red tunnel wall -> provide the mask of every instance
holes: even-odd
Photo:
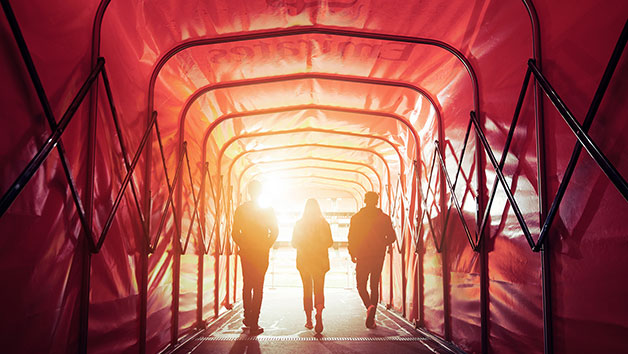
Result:
[[[0,330],[8,340],[7,352],[68,352],[77,346],[81,263],[84,252],[80,239],[80,225],[55,151],[0,221],[0,265],[3,281],[12,291],[2,291]],[[626,228],[621,222],[628,206],[588,155],[583,153],[554,226],[550,246],[554,351],[559,352],[625,351],[624,337],[628,333],[625,278]],[[410,235],[406,234],[407,317],[413,319],[423,301],[425,327],[472,352],[481,351],[479,257],[468,245],[453,211],[442,255],[436,252],[430,234],[423,235],[424,255],[415,255]],[[628,12],[625,2],[586,2],[575,6],[569,1],[535,2],[540,17],[543,71],[581,122]],[[539,352],[543,350],[543,328],[540,255],[531,252],[511,211],[503,216],[507,204],[500,191],[493,209],[488,247],[490,352]],[[506,5],[488,1],[474,5],[474,16],[481,19],[479,28],[470,28],[459,46],[471,57],[480,81],[480,101],[489,141],[499,157],[524,72],[526,59],[531,56],[529,21],[521,4]],[[139,244],[141,233],[131,196],[127,193],[102,250],[92,257],[89,329],[89,351],[137,351],[138,345]],[[65,0],[64,5],[12,3],[57,119],[89,72],[90,34],[97,3]],[[6,190],[49,132],[4,17],[2,22],[2,102],[6,125],[1,140],[2,191]],[[125,4],[116,4],[103,24],[103,54],[106,58],[129,149],[134,152],[145,123],[146,80],[153,66],[143,61],[130,68],[126,60],[137,57],[138,39],[127,35],[143,25],[138,18],[125,18]],[[147,351],[164,348],[170,340],[174,224],[170,218],[157,250],[149,258]],[[512,148],[504,173],[517,185],[515,194],[530,225],[538,229],[535,146],[531,90],[520,123]],[[94,227],[100,230],[124,173],[101,85],[98,141],[95,162]],[[628,172],[620,139],[628,130],[622,117],[627,113],[625,81],[628,65],[624,55],[590,132],[595,140],[624,176]],[[554,195],[575,141],[549,103],[545,101],[546,176],[548,200]],[[471,101],[468,79],[458,76],[450,89],[460,102],[443,105],[443,132],[458,156]],[[88,116],[84,105],[62,138],[81,194],[86,194]],[[179,334],[184,334],[194,323],[196,256],[184,255],[182,259]],[[461,181],[456,195],[464,201],[467,220],[475,226],[475,203],[464,185],[477,189],[473,149],[468,150],[462,169],[473,182]],[[213,315],[213,257],[205,256],[205,320]],[[170,158],[170,167],[175,163],[177,121],[160,121]],[[398,253],[393,254],[393,308],[401,311],[401,261]],[[159,218],[166,191],[154,188],[153,226]],[[424,272],[424,298],[417,297],[413,280],[420,261]],[[449,328],[445,329],[443,282],[449,283]],[[429,130],[421,135],[422,146],[429,146],[437,134]],[[447,156],[448,169],[453,172],[455,163],[451,150]],[[151,185],[163,184],[164,176],[156,172]],[[431,149],[422,151],[425,166],[429,166]],[[144,185],[144,170],[138,169],[137,185]],[[486,171],[489,187],[495,175],[490,167]],[[153,164],[159,164],[156,147],[153,143]],[[388,289],[389,281],[386,268],[383,288]],[[448,90],[437,95],[447,102]],[[193,237],[190,251],[197,247]],[[385,289],[384,301],[390,301]]]

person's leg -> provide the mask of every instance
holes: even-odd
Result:
[[[317,272],[313,277],[316,314],[316,322],[315,331],[320,334],[323,330],[322,314],[324,307],[324,288],[325,272]]]
[[[313,308],[312,301],[312,285],[313,281],[312,276],[308,271],[299,270],[303,286],[303,307],[305,312],[306,318],[306,322],[305,327],[309,329],[313,328],[311,316]]]
[[[252,289],[251,268],[250,263],[241,257],[240,256],[241,262],[242,274],[243,280],[242,297],[244,313],[244,317],[243,322],[246,327],[250,326],[251,315],[251,311]]]
[[[374,259],[369,262],[368,270],[370,277],[370,288],[371,292],[370,297],[370,305],[367,311],[367,316],[365,324],[367,328],[376,328],[375,322],[376,308],[378,303],[379,297],[379,285],[381,277],[381,272],[383,264],[383,260]]]
[[[254,269],[252,279],[252,288],[253,292],[251,302],[251,327],[258,327],[258,323],[261,307],[263,296],[264,277],[268,266],[267,264],[257,264]]]
[[[325,301],[324,294],[325,272],[320,272],[313,275],[313,289],[315,301],[314,301],[316,309],[323,309]]]
[[[299,271],[303,286],[303,307],[305,312],[312,312],[313,308],[312,299],[313,285],[313,281],[312,274],[306,271],[301,270]]]
[[[377,260],[372,263],[370,270],[370,283],[371,295],[370,293],[371,304],[377,306],[379,299],[379,286],[381,279],[381,274],[383,266],[383,260]]]
[[[368,270],[366,267],[366,263],[359,260],[356,264],[356,287],[365,307],[368,308],[370,305],[370,296],[367,290],[367,286],[368,276],[369,275]]]

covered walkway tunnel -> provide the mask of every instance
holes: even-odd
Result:
[[[476,0],[472,1],[308,0],[117,1],[103,0],[28,1],[2,0],[0,51],[2,126],[0,133],[0,327],[2,353],[121,352],[420,352],[523,353],[627,352],[628,325],[628,224],[628,161],[623,138],[628,132],[628,60],[624,50],[628,36],[628,1]],[[274,208],[280,223],[279,239],[273,249],[261,321],[272,329],[254,339],[237,335],[242,281],[238,250],[230,236],[235,208],[247,199],[246,186],[254,178],[263,182],[266,202]],[[300,297],[289,242],[294,222],[311,196],[318,199],[332,228],[334,247],[327,291],[329,323],[321,338],[301,328]],[[391,216],[398,237],[387,253],[382,272],[379,333],[365,329],[346,247],[348,218],[361,208],[366,191],[378,192],[380,208]]]

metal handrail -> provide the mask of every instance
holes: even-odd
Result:
[[[470,120],[456,174],[456,182],[466,147],[470,125],[473,124],[475,132],[497,175],[492,188],[485,212],[480,223],[480,227],[473,238],[463,216],[461,207],[455,195],[455,183],[451,183],[438,142],[435,142],[434,156],[438,156],[442,172],[445,176],[450,193],[450,198],[456,208],[469,242],[474,251],[479,252],[479,246],[485,229],[497,188],[497,182],[501,185],[517,218],[523,233],[532,251],[537,252],[541,251],[553,220],[556,214],[576,165],[583,146],[624,198],[628,202],[628,184],[625,179],[608,159],[587,132],[600,105],[611,78],[628,40],[628,21],[626,21],[586,116],[582,126],[577,120],[532,59],[528,60],[528,65],[513,117],[499,164],[474,112],[470,111]],[[555,196],[548,214],[544,221],[538,238],[535,242],[518,205],[502,171],[509,150],[528,86],[532,73],[543,91],[553,104],[555,108],[574,134],[578,141],[575,146],[563,179]],[[445,236],[451,206],[449,206],[444,227],[444,231],[441,237]],[[425,215],[425,209],[420,221],[422,228],[422,221]],[[421,201],[425,204],[428,196]],[[430,190],[428,181],[428,192]]]
[[[48,137],[42,146],[5,193],[0,200],[0,217],[5,213],[31,178],[51,153],[52,150],[57,144],[60,155],[62,154],[62,149],[59,144],[62,135],[86,96],[104,66],[104,58],[99,58],[97,64],[81,87],[62,117],[58,124],[54,123],[54,115],[49,122],[53,131]],[[63,151],[64,168],[67,164],[67,160]]]

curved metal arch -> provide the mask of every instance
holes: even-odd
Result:
[[[338,183],[333,183],[333,181],[329,181],[325,182],[325,180],[319,177],[319,180],[315,180],[311,181],[311,184],[316,185],[317,190],[323,190],[341,193],[345,193],[355,202],[356,211],[360,209],[359,205],[363,197],[360,191],[354,186],[345,186],[348,188],[340,188]]]
[[[348,164],[355,165],[368,168],[374,173],[377,178],[380,192],[381,193],[383,186],[381,181],[381,177],[375,168],[368,164],[360,162],[347,160],[339,160],[327,158],[309,157],[304,158],[297,158],[277,160],[263,161],[258,162],[250,165],[244,168],[238,180],[238,185],[242,184],[241,180],[244,175],[250,168],[264,164],[270,164],[302,161],[309,160],[327,162],[333,163]],[[241,190],[238,190],[238,193],[241,194]]]
[[[184,126],[187,119],[187,114],[193,103],[201,96],[214,90],[228,88],[270,83],[282,82],[295,80],[316,79],[377,85],[405,88],[414,91],[429,101],[435,112],[439,126],[442,124],[442,118],[441,109],[436,99],[431,96],[427,91],[413,84],[400,82],[392,80],[376,79],[364,77],[333,74],[317,73],[296,73],[298,74],[281,75],[261,78],[242,80],[238,80],[222,83],[210,84],[200,88],[188,97],[179,116],[179,142],[183,141],[185,132]],[[420,147],[418,135],[413,125],[404,120],[402,123],[411,131],[415,139],[417,155]]]
[[[206,161],[207,140],[213,131],[218,125],[227,120],[258,115],[296,111],[304,110],[308,109],[357,114],[369,115],[393,119],[397,120],[407,127],[414,139],[415,145],[415,158],[420,159],[420,141],[417,130],[411,124],[406,121],[405,117],[392,113],[382,112],[363,109],[333,106],[310,104],[305,105],[299,105],[256,110],[243,112],[230,113],[220,116],[210,123],[203,138],[202,161]],[[406,177],[402,172],[402,176]],[[440,115],[437,117],[440,119]]]
[[[404,122],[404,118],[396,114],[372,111],[361,109],[337,107],[338,106],[328,106],[308,104],[309,105],[300,105],[277,108],[257,110],[253,111],[233,113],[227,114],[220,117],[213,121],[207,129],[203,138],[202,161],[205,164],[207,152],[207,145],[208,139],[212,131],[222,122],[231,119],[242,117],[266,114],[285,112],[298,111],[306,109],[321,110],[368,115],[383,117],[393,119]],[[416,154],[420,153],[418,134],[415,138]],[[414,193],[412,193],[412,198],[414,201]],[[421,155],[416,155],[417,158]]]
[[[540,68],[542,64],[541,56],[540,33],[538,16],[535,8],[531,0],[522,0],[530,18],[532,29],[533,55]],[[92,51],[91,49],[92,63],[99,56],[102,25],[105,13],[111,0],[101,0],[94,21],[92,36]],[[141,349],[146,347],[146,291],[144,286],[140,290],[141,305],[140,308],[140,333],[139,344]],[[87,347],[87,334],[83,327],[87,328],[87,311],[81,311],[81,330],[79,334],[79,348],[85,351]],[[551,351],[551,323],[546,319],[544,307],[544,322],[545,351]],[[482,346],[484,349],[488,339],[485,309],[482,310]],[[538,99],[536,116],[538,121],[542,124],[542,101]],[[90,104],[90,122],[96,114],[95,99]],[[539,143],[544,141],[542,135],[537,138],[537,150],[542,151],[539,147]],[[88,149],[93,143],[94,135],[90,133],[90,138],[88,142]],[[539,185],[544,181],[544,173],[539,175]],[[88,172],[88,180],[93,179],[93,170]],[[535,97],[541,97],[538,87],[535,91]],[[545,203],[540,201],[542,211],[545,211]],[[145,186],[145,193],[149,193],[150,185]],[[419,325],[423,324],[423,318],[419,315]],[[81,300],[81,307],[87,301]],[[153,105],[149,97],[149,106]],[[539,188],[540,194],[545,188]],[[475,109],[479,116],[479,109]],[[149,108],[148,114],[153,111]],[[86,199],[92,199],[91,195]],[[538,171],[541,173],[540,166]],[[149,121],[150,117],[146,120]]]
[[[433,46],[446,50],[459,60],[466,70],[470,78],[473,91],[474,110],[479,116],[480,112],[479,91],[478,80],[472,65],[468,59],[461,51],[449,44],[439,40],[417,37],[376,33],[372,32],[351,30],[340,28],[305,26],[296,26],[288,28],[269,30],[254,31],[243,34],[218,36],[218,37],[191,40],[180,43],[176,45],[161,56],[154,66],[149,82],[147,111],[152,112],[154,105],[154,93],[156,80],[163,66],[175,55],[184,50],[192,47],[260,39],[313,34],[320,34],[342,36],[396,42],[400,42]]]
[[[405,164],[400,152],[397,147],[397,146],[387,139],[369,134],[363,134],[315,128],[303,128],[299,129],[293,129],[277,131],[273,131],[256,133],[244,134],[232,137],[229,141],[225,142],[218,154],[218,159],[217,163],[218,169],[218,174],[220,174],[222,166],[222,157],[231,144],[240,139],[262,136],[268,136],[288,134],[308,132],[314,132],[328,134],[343,135],[361,137],[371,139],[376,139],[388,143],[396,152],[398,156],[400,164],[400,174],[403,175],[405,171]]]
[[[373,185],[372,181],[364,172],[355,170],[336,168],[332,167],[320,166],[305,165],[303,166],[294,166],[282,168],[278,168],[270,170],[266,172],[257,171],[254,175],[256,176],[264,173],[271,174],[279,172],[296,170],[317,169],[324,170],[337,171],[357,174],[363,176],[368,182],[371,190],[373,190]],[[244,171],[238,179],[239,186],[244,175]]]
[[[418,86],[408,83],[391,80],[371,78],[367,77],[322,73],[318,73],[308,72],[256,78],[209,84],[199,88],[187,98],[179,115],[179,120],[180,132],[184,130],[184,125],[187,118],[187,114],[198,98],[215,90],[229,88],[248,86],[270,83],[272,83],[301,80],[322,80],[357,83],[404,88],[409,89],[428,100],[433,108],[437,116],[437,120],[440,124],[442,118],[440,106],[435,98],[424,89]],[[181,135],[179,139],[184,139]]]
[[[244,151],[235,157],[230,164],[227,174],[228,184],[231,182],[232,169],[234,165],[240,158],[249,153],[267,151],[281,150],[283,149],[303,147],[318,147],[334,149],[339,149],[357,151],[362,151],[366,152],[371,153],[378,157],[382,160],[387,171],[387,181],[389,186],[391,179],[390,173],[390,169],[385,159],[382,155],[375,151],[369,149],[363,148],[350,147],[333,145],[319,144],[314,144],[310,143],[310,144],[283,145],[272,147],[255,150]],[[390,201],[390,198],[387,199]]]
[[[286,179],[318,179],[330,181],[346,183],[355,185],[361,188],[364,193],[365,193],[369,190],[360,183],[359,182],[346,179],[336,178],[325,176],[319,176],[297,175],[290,175],[283,178]],[[255,178],[259,175],[260,174],[258,174],[251,176]]]

